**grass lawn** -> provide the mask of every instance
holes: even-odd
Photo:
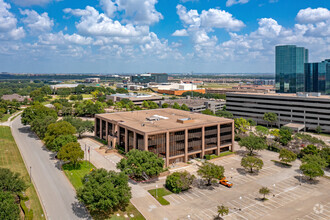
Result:
[[[64,164],[62,167],[63,170],[65,174],[68,178],[76,190],[81,187],[82,187],[82,178],[91,171],[92,168],[95,168],[93,164],[92,164],[87,161],[83,161],[80,166],[80,167],[76,169],[71,166],[73,165],[68,164]]]
[[[9,118],[11,115],[12,114],[4,114],[2,118],[1,117],[1,122],[6,122]]]
[[[9,169],[14,172],[20,173],[23,178],[27,184],[28,187],[25,193],[29,198],[30,203],[30,207],[33,211],[34,219],[45,219],[44,216],[43,210],[38,197],[35,189],[33,185],[30,181],[29,175],[22,158],[17,146],[12,135],[9,127],[5,126],[0,126],[0,167]]]
[[[197,86],[200,88],[233,88],[231,87],[236,86],[239,84],[235,83],[220,83],[222,84],[218,83],[206,83],[203,85]]]
[[[69,164],[63,164],[62,168],[65,174],[69,180],[76,190],[84,185],[82,183],[82,178],[91,171],[92,168],[95,168],[95,166],[87,161],[83,161],[80,166],[80,167],[75,169]],[[93,219],[101,219],[122,220],[128,219],[135,220],[143,220],[145,219],[134,206],[130,203],[129,204],[125,211],[124,212],[120,211],[115,212],[115,213],[110,216],[104,216],[104,214],[98,213],[91,213]],[[129,217],[127,218],[123,217],[126,213]],[[134,215],[134,217],[130,217],[130,213]],[[119,216],[116,215],[119,214]]]
[[[162,197],[164,196],[172,194],[173,193],[168,190],[164,188],[160,188],[156,189],[148,190],[149,193],[162,205],[168,205],[171,203],[169,202],[165,199]],[[157,193],[157,197],[156,195]]]
[[[11,118],[10,121],[12,121],[17,117],[22,114],[20,113],[18,113],[18,114]]]

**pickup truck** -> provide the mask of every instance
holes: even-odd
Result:
[[[234,185],[225,178],[227,177],[223,177],[223,178],[219,180],[219,184],[226,186],[226,187],[230,188]]]

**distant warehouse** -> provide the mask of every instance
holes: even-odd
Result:
[[[244,93],[227,93],[226,104],[227,110],[231,112],[236,118],[240,117],[253,119],[259,124],[267,124],[263,119],[264,112],[275,112],[278,116],[278,120],[276,123],[277,126],[283,126],[289,124],[301,125],[305,131],[314,130],[319,126],[322,128],[323,132],[330,133],[330,96],[325,95],[321,95],[318,93],[310,93],[284,94],[280,93],[274,94]]]
[[[192,158],[202,158],[208,154],[220,154],[220,152],[228,151],[232,150],[234,138],[233,134],[234,128],[233,120],[219,117],[212,116],[180,110],[167,108],[168,109],[162,109],[104,114],[99,114],[95,116],[95,135],[100,138],[108,141],[110,147],[119,146],[127,152],[133,149],[146,150],[155,153],[160,157],[164,158],[166,166],[176,162],[186,162]]]

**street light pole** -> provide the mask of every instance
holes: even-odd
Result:
[[[31,184],[32,174],[32,166],[30,166],[30,182]]]
[[[157,189],[158,189],[158,185],[156,183],[156,198],[158,198]]]

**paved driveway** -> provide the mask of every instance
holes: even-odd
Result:
[[[54,159],[54,154],[45,149],[39,138],[31,131],[29,126],[22,125],[20,121],[21,117],[20,116],[15,119],[11,125],[12,132],[28,170],[32,167],[32,176],[35,186],[45,210],[48,219],[54,220],[89,219],[88,213],[82,205],[77,201],[75,191],[70,182],[66,178],[63,172],[60,170],[58,161]]]

